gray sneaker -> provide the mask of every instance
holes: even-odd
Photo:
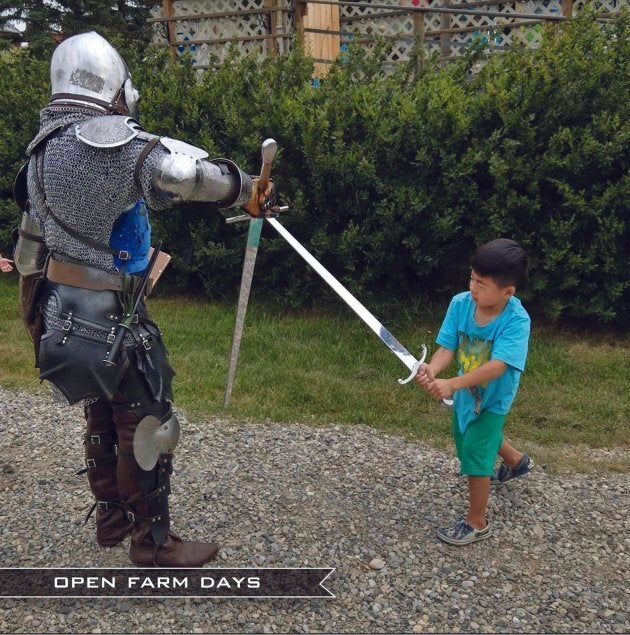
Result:
[[[498,466],[491,478],[491,484],[494,485],[504,483],[512,479],[528,474],[534,466],[533,461],[525,452],[517,465],[511,468],[503,462]]]
[[[450,528],[441,528],[437,529],[437,536],[441,541],[452,545],[461,546],[485,539],[491,536],[491,529],[488,522],[483,530],[477,530],[467,523],[464,518],[462,518]]]

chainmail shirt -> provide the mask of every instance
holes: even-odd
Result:
[[[71,259],[113,273],[117,272],[112,255],[90,247],[66,233],[47,212],[40,189],[35,182],[35,157],[43,151],[45,146],[42,184],[47,203],[55,215],[80,234],[108,246],[114,223],[127,208],[143,197],[151,210],[162,209],[172,206],[172,201],[159,196],[151,187],[152,172],[166,152],[159,144],[148,154],[140,173],[140,188],[134,178],[135,165],[147,142],[139,139],[133,139],[125,145],[113,148],[100,148],[89,146],[76,138],[76,124],[94,116],[95,112],[79,109],[49,107],[42,110],[40,131],[29,147],[30,152],[38,141],[51,134],[48,141],[34,149],[28,174],[28,188],[32,214],[40,226],[46,246],[59,259]]]

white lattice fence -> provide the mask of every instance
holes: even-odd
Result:
[[[472,10],[497,12],[506,16],[483,16],[466,13],[458,14],[430,12],[422,13],[423,27],[423,39],[428,52],[438,51],[441,57],[452,57],[458,55],[477,39],[488,43],[491,48],[506,48],[517,43],[535,46],[539,43],[541,28],[539,24],[519,28],[506,26],[520,21],[516,19],[519,13],[554,16],[561,14],[561,0],[537,0],[521,2],[514,0],[506,3],[476,6]],[[455,0],[448,2],[441,0],[378,0],[378,5],[389,4],[393,9],[374,9],[367,4],[363,7],[341,7],[341,21],[347,33],[345,40],[357,38],[369,47],[369,38],[377,35],[395,40],[388,62],[395,62],[408,59],[414,45],[414,37],[421,34],[411,14],[403,15],[392,15],[394,10],[405,6],[427,7],[448,5],[451,9],[467,0]],[[462,28],[462,32],[447,32],[456,30]]]
[[[195,66],[203,68],[214,63],[223,61],[231,46],[236,46],[242,53],[256,53],[262,56],[277,52],[282,53],[288,51],[294,30],[292,15],[292,0],[276,0],[275,7],[280,10],[269,12],[263,12],[270,4],[264,0],[176,0],[171,3],[174,20],[170,22],[170,39],[168,22],[155,22],[155,34],[154,41],[159,44],[177,43],[175,50],[179,55],[189,51]],[[162,5],[157,5],[152,8],[153,17],[159,19],[165,18]]]
[[[344,6],[340,8],[340,19],[342,34],[342,47],[355,38],[359,40],[363,46],[370,47],[375,38],[382,37],[398,39],[393,45],[391,52],[388,56],[387,61],[393,63],[407,59],[414,43],[414,20],[412,14],[400,14],[398,11],[404,3],[399,0],[386,0],[382,2],[377,3],[383,5],[390,5],[392,9],[377,9],[369,7]]]
[[[486,5],[467,6],[468,12],[456,13],[433,12],[405,13],[405,8],[448,7],[452,10],[468,0],[365,0],[363,6],[339,5],[339,26],[325,28],[340,31],[340,47],[342,51],[353,40],[370,49],[377,38],[386,37],[393,47],[386,60],[391,64],[409,59],[417,38],[421,38],[428,52],[437,52],[442,59],[458,56],[477,40],[487,43],[490,49],[504,50],[514,45],[537,47],[540,43],[543,26],[536,20],[561,16],[568,0],[513,0],[500,3],[492,0]],[[203,67],[223,60],[232,44],[242,52],[263,55],[288,51],[297,25],[295,15],[301,6],[298,0],[172,0],[153,7],[154,20],[164,19],[163,11],[168,4],[174,19],[169,22],[155,22],[155,41],[162,44],[175,43],[177,53],[190,52],[196,66]],[[630,4],[630,0],[572,0],[573,11],[579,11],[588,1],[595,3],[596,8],[613,13]],[[480,12],[493,12],[501,15],[480,15]],[[315,2],[308,2],[309,7],[323,6]],[[265,12],[270,6],[276,10]],[[530,15],[520,20],[519,15]],[[312,32],[321,33],[321,29]]]

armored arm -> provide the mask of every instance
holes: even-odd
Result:
[[[254,180],[232,161],[224,158],[208,160],[208,153],[204,150],[184,142],[167,137],[160,137],[148,133],[132,118],[119,115],[96,116],[77,125],[76,136],[79,141],[93,147],[112,150],[131,146],[132,140],[141,141],[143,145],[134,145],[132,152],[137,153],[133,170],[136,183],[146,196],[148,187],[161,198],[174,201],[206,201],[213,202],[224,208],[247,206],[257,208],[251,203],[256,194]]]
[[[205,151],[183,142],[163,137],[158,141],[167,151],[155,165],[152,172],[152,188],[162,196],[178,201],[206,201],[215,202],[221,207],[226,208],[243,206],[251,197],[253,186],[252,178],[241,170],[235,163],[228,159],[217,159],[210,161]]]

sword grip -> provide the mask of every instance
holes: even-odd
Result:
[[[263,142],[261,148],[262,164],[258,184],[259,192],[263,192],[267,187],[270,177],[271,166],[277,151],[277,142],[273,139],[269,138]]]

